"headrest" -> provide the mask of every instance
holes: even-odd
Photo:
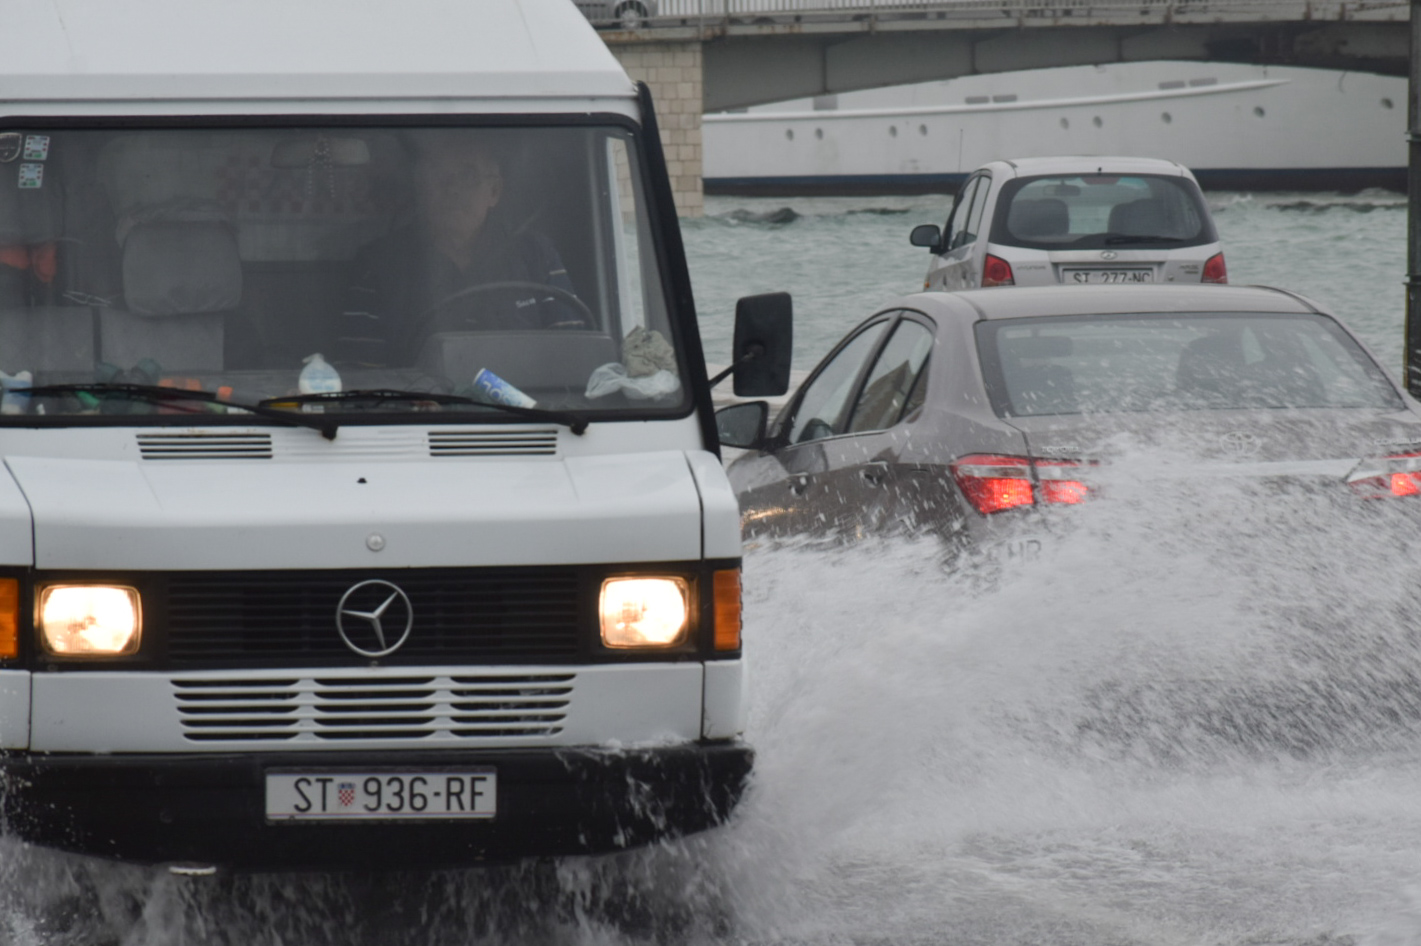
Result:
[[[123,246],[123,278],[126,309],[137,314],[156,317],[229,311],[238,307],[242,292],[242,273],[235,234],[227,224],[213,221],[160,221],[135,223],[128,229]]]
[[[1164,235],[1166,223],[1163,205],[1159,200],[1146,198],[1118,205],[1111,209],[1108,225],[1109,231],[1126,235],[1145,236]]]
[[[1073,338],[1065,335],[1035,335],[1004,339],[1003,347],[1006,353],[1019,359],[1043,359],[1070,356],[1073,351]]]
[[[1048,198],[1033,200],[1017,200],[1012,203],[1008,216],[1008,229],[1018,238],[1029,238],[1065,235],[1069,230],[1069,216],[1067,206],[1061,199]]]

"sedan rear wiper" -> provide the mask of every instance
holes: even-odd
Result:
[[[1184,242],[1184,238],[1152,235],[1114,235],[1106,237],[1104,242],[1108,245],[1119,245],[1127,243],[1144,243],[1148,244],[1165,243],[1175,243]]]
[[[260,402],[261,407],[270,408],[278,404],[318,404],[365,401],[379,403],[395,401],[412,402],[428,402],[441,405],[466,405],[492,409],[532,419],[554,422],[568,427],[574,435],[582,435],[588,426],[588,420],[575,413],[532,407],[521,407],[459,395],[394,389],[358,389],[338,392],[324,392],[269,398]]]
[[[92,382],[44,385],[27,388],[11,388],[6,391],[7,396],[39,396],[86,395],[101,398],[115,396],[148,403],[166,403],[189,401],[218,405],[246,412],[286,425],[307,427],[318,431],[328,440],[335,439],[339,424],[333,419],[284,411],[261,404],[253,405],[227,400],[212,392],[129,383]]]

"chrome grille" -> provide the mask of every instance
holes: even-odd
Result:
[[[553,737],[560,734],[574,687],[575,673],[360,677],[345,678],[273,676],[256,679],[183,678],[172,681],[184,738],[192,742],[276,741],[289,743],[376,740],[430,741],[444,739]]]
[[[557,429],[491,431],[487,430],[458,430],[432,431],[429,435],[430,454],[435,457],[550,456],[557,455]]]
[[[271,435],[263,433],[225,434],[203,433],[147,433],[136,435],[141,457],[146,460],[235,459],[271,459],[273,455]]]
[[[327,666],[346,666],[362,660],[342,643],[335,621],[339,601],[352,586],[367,579],[391,580],[407,593],[414,611],[414,625],[409,639],[390,660],[404,664],[441,665],[491,661],[528,664],[573,659],[580,654],[579,570],[565,565],[460,569],[362,570],[298,570],[247,572],[181,572],[168,575],[163,597],[169,666],[193,668],[271,666],[276,662],[306,661]]]

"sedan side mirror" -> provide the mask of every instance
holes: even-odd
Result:
[[[764,401],[751,401],[728,406],[716,412],[716,423],[720,445],[750,450],[759,449],[765,444],[768,415],[768,404]]]
[[[715,385],[727,373],[734,373],[733,393],[742,397],[779,396],[788,391],[792,350],[792,301],[789,293],[779,292],[743,297],[737,301],[734,333],[732,366],[710,382]]]
[[[914,227],[910,235],[910,243],[915,246],[928,248],[935,253],[939,252],[942,235],[940,228],[934,224],[925,224]]]

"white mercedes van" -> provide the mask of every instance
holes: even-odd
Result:
[[[507,858],[611,851],[721,824],[737,802],[753,763],[742,725],[739,512],[723,471],[687,269],[649,93],[631,82],[574,6],[562,0],[415,0],[345,12],[324,3],[20,0],[4,14],[17,43],[0,62],[0,761],[7,832],[42,845],[129,861],[267,870],[464,865]],[[788,297],[744,299],[737,337],[737,392],[782,393],[788,370]]]

